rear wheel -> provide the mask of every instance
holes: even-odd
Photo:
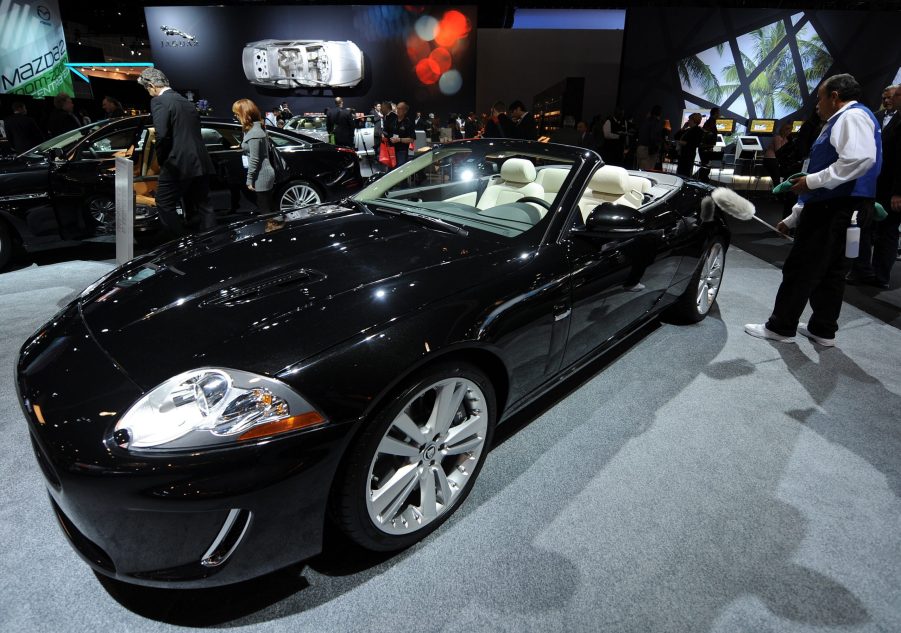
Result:
[[[689,323],[699,322],[706,317],[716,300],[721,284],[725,261],[725,247],[724,240],[720,237],[714,237],[705,250],[698,267],[690,281],[688,287],[681,297],[669,309],[667,316],[678,322]]]
[[[361,546],[374,551],[391,551],[404,548],[425,537],[445,521],[468,495],[486,457],[493,433],[496,415],[494,390],[487,377],[475,368],[461,363],[436,366],[408,382],[395,398],[372,419],[351,450],[336,503],[336,514],[343,531]]]
[[[283,191],[279,199],[279,210],[284,213],[292,211],[321,202],[322,198],[316,187],[307,181],[299,180],[294,180],[289,183]]]

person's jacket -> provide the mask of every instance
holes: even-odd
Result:
[[[15,113],[3,120],[8,141],[13,148],[18,153],[22,153],[38,145],[44,140],[44,136],[36,122],[30,117],[25,114],[19,113]]]
[[[268,139],[265,131],[259,122],[254,122],[250,130],[245,132],[241,143],[243,152],[248,156],[248,162],[247,185],[253,187],[255,191],[270,191],[275,185],[275,172],[269,159],[268,150]]]
[[[515,138],[527,140],[537,140],[537,131],[533,115],[530,112],[526,112],[519,121],[518,123],[514,124],[512,134]]]
[[[48,117],[47,126],[48,131],[51,138],[81,127],[79,120],[71,113],[59,108],[55,108]]]
[[[327,118],[327,129],[330,134],[334,134],[335,144],[352,147],[354,146],[354,137],[355,121],[353,116],[350,111],[342,107],[329,111]]]
[[[156,135],[157,157],[162,168],[173,171],[181,178],[191,178],[214,174],[214,168],[201,134],[201,124],[199,115],[193,103],[171,89],[151,100],[151,109]]]
[[[901,113],[896,113],[885,126],[882,132],[882,167],[877,182],[877,199],[885,203],[893,196],[901,195]]]

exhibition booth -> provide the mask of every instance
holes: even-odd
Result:
[[[775,197],[765,154],[781,127],[796,132],[811,114],[822,79],[845,71],[859,78],[864,101],[875,105],[885,85],[901,81],[901,58],[861,50],[860,40],[889,42],[901,24],[901,13],[785,9],[635,8],[612,11],[521,10],[500,28],[481,27],[476,5],[230,6],[146,6],[144,13],[152,59],[123,73],[155,67],[202,112],[189,117],[209,158],[208,203],[220,226],[161,241],[157,196],[166,155],[158,120],[148,114],[97,121],[0,161],[0,427],[8,436],[0,455],[4,590],[0,605],[2,631],[151,631],[246,627],[255,631],[361,631],[408,628],[436,631],[891,631],[901,627],[901,425],[901,273],[896,269],[889,288],[847,287],[833,346],[802,333],[785,342],[748,337],[743,325],[770,315],[793,239],[778,232],[784,200]],[[76,93],[112,72],[69,56],[57,3],[15,0],[0,7],[2,101]],[[482,113],[498,101],[522,100],[539,140],[520,139],[496,116],[505,136],[449,141],[450,132],[420,130],[392,140],[393,170],[378,164],[376,102],[409,102],[412,116]],[[717,109],[710,146],[692,156],[706,182],[678,176],[675,156],[662,149],[659,168],[641,171],[629,154],[646,113],[659,104],[670,135]],[[269,122],[265,143],[276,207],[264,214],[248,179],[247,129],[229,115],[239,97],[256,102]],[[584,137],[594,114],[599,130],[623,107],[620,166]],[[58,47],[55,63],[32,77],[8,50],[48,43]],[[359,113],[353,145],[334,144],[332,112]],[[183,199],[176,215],[192,221],[198,211]]]

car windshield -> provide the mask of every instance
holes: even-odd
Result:
[[[37,157],[53,149],[61,149],[65,152],[67,152],[85,137],[90,135],[109,124],[109,120],[102,120],[70,131],[52,138],[29,150],[22,154]]]
[[[446,145],[426,152],[375,181],[352,198],[377,212],[379,205],[395,211],[411,213],[508,238],[514,238],[526,232],[547,224],[561,194],[569,185],[577,166],[571,153],[556,155],[550,145],[538,151],[499,150],[491,144],[477,145]]]

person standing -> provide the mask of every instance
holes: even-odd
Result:
[[[510,113],[513,124],[511,136],[515,138],[527,140],[537,140],[537,131],[534,119],[531,113],[527,111],[522,101],[516,100],[510,105]]]
[[[849,73],[828,77],[818,88],[817,113],[826,123],[811,149],[807,175],[793,179],[792,189],[800,198],[791,215],[776,226],[784,234],[793,226],[796,231],[792,248],[783,266],[783,279],[776,296],[773,312],[765,324],[746,324],[745,331],[752,336],[783,342],[793,342],[796,331],[823,346],[834,346],[849,260],[845,256],[846,233],[854,212],[858,211],[858,224],[865,227],[870,221],[882,160],[880,127],[872,112],[857,101],[861,93],[860,84]],[[814,311],[808,324],[798,323],[807,302]]]
[[[647,171],[654,170],[658,160],[663,139],[662,106],[654,105],[640,127],[638,133],[636,155],[639,169]]]
[[[102,101],[101,106],[109,119],[115,118],[124,117],[125,115],[121,102],[117,99],[109,96],[105,96]]]
[[[469,112],[464,123],[464,138],[469,139],[477,138],[479,130],[478,123],[474,112]]]
[[[275,171],[269,159],[269,140],[265,130],[262,115],[257,105],[251,99],[240,99],[233,104],[232,111],[239,122],[244,133],[241,143],[242,150],[247,159],[247,172],[246,185],[248,189],[255,192],[256,202],[259,211],[264,212],[275,211],[273,195],[273,190],[275,183]]]
[[[577,146],[594,151],[597,151],[594,135],[589,130],[587,123],[581,120],[576,124],[576,130],[578,134],[578,139]]]
[[[888,85],[883,91],[881,97],[881,103],[880,108],[873,113],[877,120],[883,128],[887,125],[897,109],[893,101],[893,95],[898,85]]]
[[[344,108],[343,98],[336,96],[335,101],[336,107],[329,111],[327,118],[327,129],[330,134],[334,134],[335,145],[354,147],[354,137],[355,123],[354,118],[351,112]]]
[[[54,109],[49,116],[47,124],[48,131],[51,138],[81,127],[81,123],[74,113],[74,103],[71,97],[64,93],[60,93],[53,98],[54,105]]]
[[[395,152],[397,166],[401,166],[409,160],[409,147],[411,143],[415,142],[415,131],[412,119],[408,117],[409,107],[406,102],[399,102],[397,105],[396,117],[390,118],[386,121],[386,134]]]
[[[484,138],[505,138],[512,136],[512,123],[507,114],[507,108],[505,103],[501,101],[497,101],[491,108],[491,114],[486,124]]]
[[[176,238],[185,235],[185,230],[175,209],[182,199],[198,213],[201,231],[215,228],[215,214],[209,199],[209,176],[214,173],[214,167],[202,139],[200,118],[194,104],[170,88],[169,81],[163,72],[156,68],[146,68],[137,80],[151,95],[151,110],[156,137],[155,141],[158,161],[161,167],[156,196],[158,214],[165,230]]]
[[[781,125],[766,147],[763,158],[763,165],[771,179],[773,188],[781,182],[781,171],[778,158],[778,154],[788,141],[788,137],[791,132],[791,122],[786,122]]]
[[[690,115],[686,124],[681,133],[678,140],[679,146],[679,157],[677,165],[677,174],[687,177],[691,177],[694,170],[696,153],[702,141],[704,132],[700,126],[702,115],[696,111]]]
[[[627,127],[625,113],[623,109],[618,107],[613,114],[604,121],[602,128],[603,141],[602,150],[602,156],[606,164],[621,166],[625,164],[626,140],[626,131]]]
[[[12,102],[12,114],[3,121],[7,138],[11,146],[17,154],[22,153],[38,145],[45,139],[36,121],[27,115],[27,108],[23,102]]]
[[[887,212],[887,217],[880,221],[871,223],[869,227],[861,231],[860,254],[847,278],[848,283],[863,283],[882,289],[890,289],[891,271],[896,260],[901,220],[901,117],[897,112],[901,105],[901,86],[894,86],[889,95],[891,102],[889,110],[895,113],[886,119],[882,132],[883,160],[876,187],[876,198]]]

